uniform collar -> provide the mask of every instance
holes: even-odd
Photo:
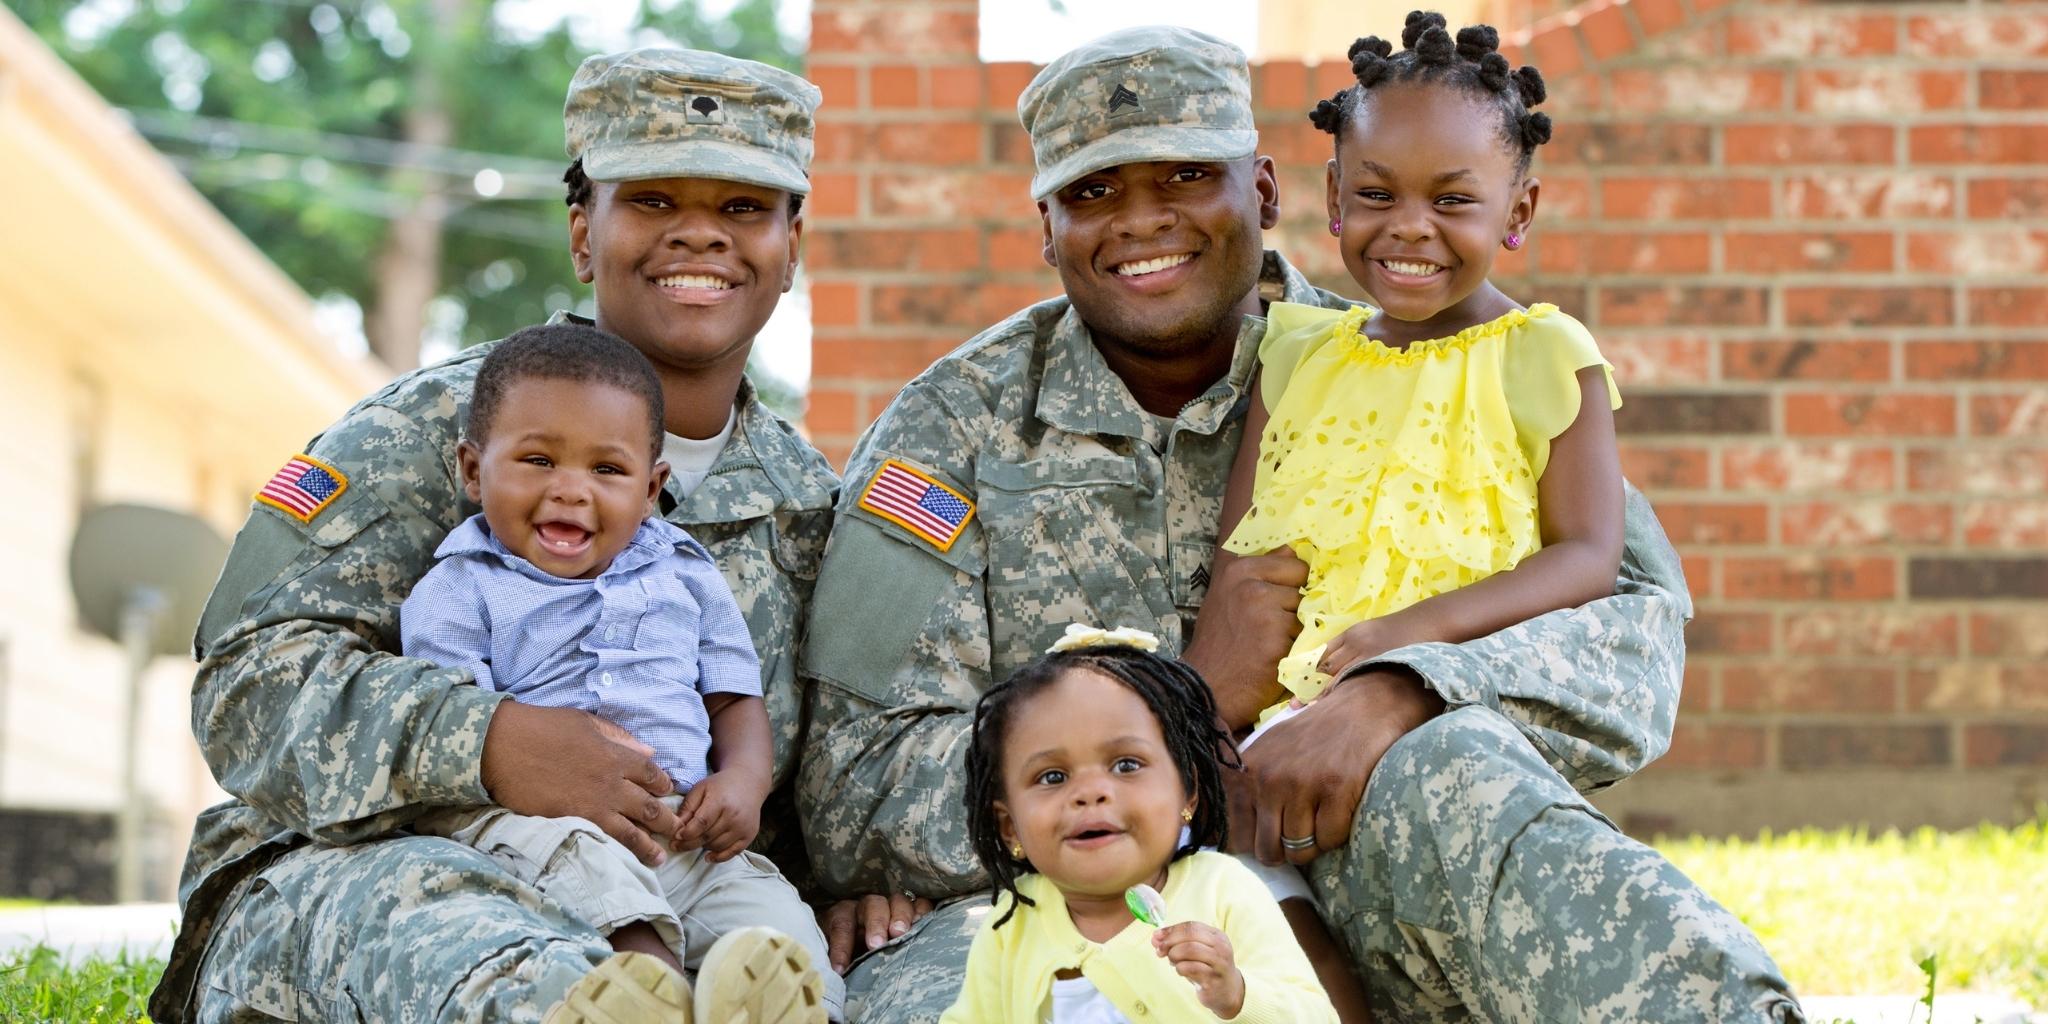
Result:
[[[1077,312],[1069,305],[1055,326],[1038,394],[1037,416],[1048,425],[1069,433],[1123,436],[1146,440],[1159,447],[1166,439],[1153,437],[1153,417],[1138,403],[1121,378],[1111,371]],[[1245,317],[1239,329],[1229,373],[1181,410],[1176,421],[1186,429],[1212,435],[1228,422],[1252,376],[1265,326],[1264,317]],[[1330,295],[1315,287],[1276,251],[1265,251],[1258,288],[1263,302],[1288,301],[1327,306]]]
[[[732,434],[701,483],[679,502],[674,483],[663,491],[662,513],[684,523],[736,522],[779,513],[831,510],[838,482],[823,457],[787,423],[761,403],[751,381],[743,378],[736,399],[739,410]]]
[[[751,380],[743,377],[735,401],[738,413],[731,436],[702,481],[688,496],[679,496],[673,478],[659,497],[661,516],[690,524],[737,522],[781,512],[828,511],[833,507],[838,481],[821,454],[760,401]],[[565,322],[594,325],[594,321],[564,310],[552,314],[549,324]]]

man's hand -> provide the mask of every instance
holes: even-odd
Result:
[[[903,934],[935,906],[931,900],[906,894],[873,895],[835,902],[819,914],[819,922],[828,944],[828,956],[832,971],[844,975],[855,957],[868,950],[874,949]]]
[[[1245,769],[1226,784],[1231,807],[1231,849],[1254,852],[1265,864],[1307,864],[1321,852],[1345,845],[1372,771],[1393,743],[1443,710],[1445,701],[1406,671],[1374,671],[1349,677],[1335,684],[1302,712],[1275,726],[1243,754]],[[1282,837],[1299,840],[1313,836],[1314,843],[1296,850],[1283,848]]]
[[[651,749],[614,724],[580,710],[529,706],[509,699],[499,702],[486,732],[480,770],[483,784],[494,802],[516,813],[546,817],[581,817],[593,822],[651,867],[665,859],[657,837],[672,834],[678,818],[658,800],[673,790],[671,781],[652,759]]]
[[[1240,729],[1254,722],[1259,712],[1284,696],[1274,671],[1301,629],[1296,614],[1308,568],[1291,550],[1279,549],[1261,556],[1231,556],[1219,552],[1213,576],[1197,620],[1194,637],[1182,656],[1211,685],[1221,717],[1231,730]]]
[[[734,771],[720,771],[708,775],[687,793],[678,812],[679,822],[673,841],[674,848],[680,850],[705,849],[707,860],[715,863],[729,860],[747,847],[758,834],[761,806],[767,795],[768,779]]]
[[[1151,938],[1155,951],[1172,965],[1178,973],[1197,987],[1198,1000],[1217,1017],[1226,1019],[1236,1017],[1242,1009],[1245,992],[1243,975],[1235,964],[1233,948],[1227,935],[1217,928],[1201,922],[1182,922],[1158,929]]]

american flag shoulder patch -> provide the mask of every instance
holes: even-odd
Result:
[[[308,455],[294,455],[254,496],[255,501],[280,510],[303,523],[308,523],[347,489],[348,481],[342,472]]]
[[[891,459],[884,462],[863,492],[857,506],[904,528],[944,552],[948,551],[961,534],[976,510],[973,502],[930,476],[900,461]]]

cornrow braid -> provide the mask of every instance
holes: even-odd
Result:
[[[1173,861],[1204,847],[1222,848],[1227,839],[1227,811],[1222,783],[1223,756],[1237,764],[1233,746],[1219,724],[1210,686],[1187,663],[1130,647],[1092,647],[1043,655],[985,693],[976,705],[968,758],[965,800],[971,846],[994,884],[993,903],[1007,892],[1014,902],[993,927],[1007,923],[1018,905],[1036,905],[1018,890],[1016,880],[1033,869],[1028,861],[1013,859],[1003,843],[994,804],[1003,797],[1002,767],[1009,728],[1031,699],[1072,670],[1087,669],[1115,679],[1138,695],[1159,722],[1166,746],[1185,789],[1197,797],[1193,820],[1188,823],[1188,840],[1175,850]]]
[[[1525,174],[1536,148],[1551,140],[1551,117],[1531,109],[1545,101],[1546,92],[1541,73],[1533,66],[1514,67],[1499,51],[1499,31],[1488,25],[1470,25],[1451,35],[1443,14],[1415,10],[1408,15],[1401,36],[1403,51],[1395,54],[1389,42],[1376,36],[1357,39],[1347,51],[1357,83],[1318,103],[1308,116],[1316,128],[1333,135],[1338,146],[1366,92],[1385,82],[1426,82],[1464,89],[1494,102],[1501,113],[1500,133],[1517,155],[1516,175]]]

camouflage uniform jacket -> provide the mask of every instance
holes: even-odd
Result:
[[[488,346],[479,346],[402,377],[357,405],[310,444],[309,454],[346,474],[346,490],[307,524],[259,504],[240,533],[195,636],[194,733],[216,777],[234,799],[201,813],[181,881],[182,926],[156,1000],[159,1020],[183,1018],[212,929],[226,916],[247,880],[285,853],[312,840],[338,845],[369,840],[402,828],[430,807],[490,803],[479,774],[484,735],[500,694],[477,689],[466,673],[399,656],[398,609],[448,531],[478,510],[460,488],[455,451],[476,371]],[[702,483],[678,505],[673,489],[661,497],[661,510],[709,548],[738,601],[762,661],[762,685],[775,738],[777,786],[789,778],[802,731],[795,648],[830,522],[838,481],[821,455],[755,398],[750,384],[742,383],[736,429]],[[772,797],[763,830],[779,815]]]
[[[1069,622],[1142,627],[1158,634],[1169,652],[1184,648],[1206,591],[1223,491],[1239,439],[1264,320],[1247,318],[1229,374],[1168,421],[1145,412],[1107,366],[1066,299],[1031,306],[976,337],[914,379],[859,441],[848,464],[847,483],[819,582],[802,664],[813,702],[797,796],[813,867],[823,888],[839,894],[904,891],[945,898],[986,886],[966,835],[963,794],[972,712],[980,693],[1041,653]],[[1683,621],[1691,615],[1676,559],[1640,497],[1630,493],[1630,543],[1618,597],[1554,616],[1576,616],[1570,629],[1550,615],[1469,645],[1411,645],[1385,659],[1410,665],[1453,706],[1481,703],[1509,716],[1572,785],[1589,790],[1627,776],[1667,746],[1682,671]],[[963,532],[945,551],[859,504],[865,486],[891,460],[947,485],[977,505]],[[1262,297],[1341,308],[1347,301],[1312,286],[1275,254],[1267,253]]]

